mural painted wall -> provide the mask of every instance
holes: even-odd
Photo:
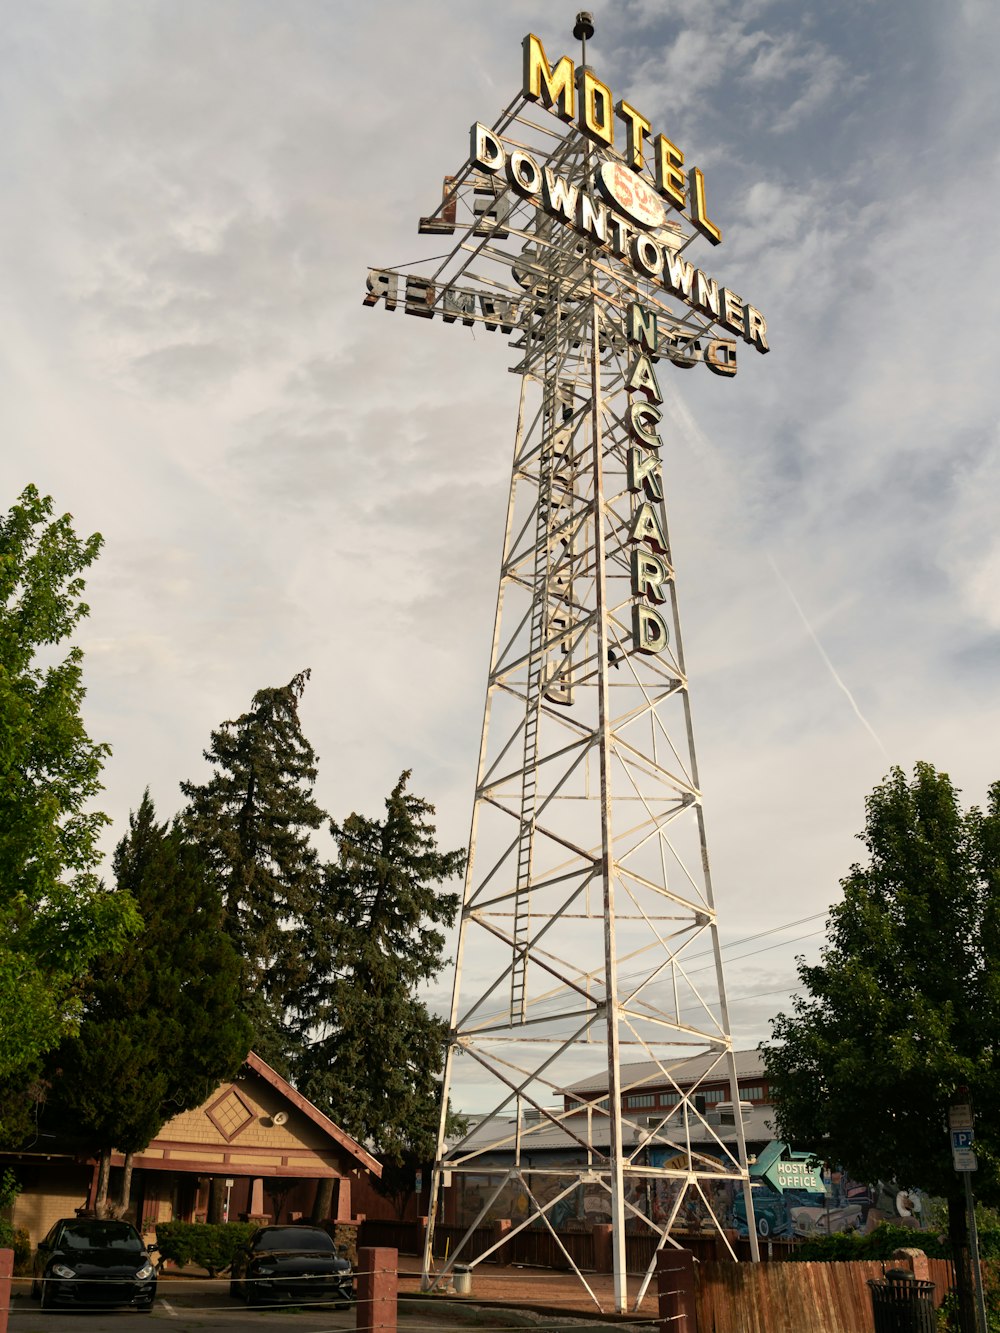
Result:
[[[883,1220],[920,1229],[930,1225],[928,1201],[920,1191],[903,1192],[892,1182],[869,1186],[850,1177],[845,1171],[809,1167],[810,1153],[793,1153],[781,1142],[773,1142],[761,1151],[751,1173],[756,1228],[761,1238],[785,1239],[854,1230],[869,1232]],[[538,1154],[525,1167],[525,1181],[507,1181],[489,1209],[488,1218],[511,1218],[515,1223],[527,1215],[530,1205],[528,1190],[543,1204],[565,1190],[565,1183],[531,1173],[531,1167],[582,1165],[582,1160],[558,1153]],[[578,1186],[556,1203],[548,1214],[556,1230],[587,1231],[596,1223],[610,1221],[609,1195],[597,1185]],[[628,1202],[658,1225],[666,1224],[684,1187],[683,1180],[654,1178],[632,1183],[627,1189]],[[722,1226],[747,1236],[746,1210],[742,1189],[725,1179],[714,1185],[703,1181],[708,1204]],[[470,1225],[503,1179],[506,1164],[497,1163],[497,1174],[487,1177],[460,1176],[458,1223]],[[686,1191],[674,1225],[680,1230],[709,1232],[715,1228],[707,1205],[694,1191]],[[649,1150],[649,1165],[687,1170],[687,1157],[662,1148]],[[641,1220],[632,1218],[627,1229],[646,1230]]]

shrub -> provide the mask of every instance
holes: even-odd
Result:
[[[1000,1333],[1000,1277],[994,1264],[985,1262],[982,1266],[987,1333]],[[960,1333],[961,1325],[956,1292],[952,1290],[947,1293],[938,1311],[938,1327],[941,1333]]]
[[[880,1223],[871,1233],[846,1232],[813,1237],[796,1245],[790,1257],[796,1261],[890,1260],[896,1248],[920,1248],[930,1257],[940,1258],[948,1257],[947,1241],[933,1232],[920,1231],[887,1223]]]
[[[215,1224],[172,1221],[156,1223],[156,1232],[160,1262],[171,1261],[180,1266],[194,1264],[206,1270],[211,1278],[228,1269],[239,1252],[247,1243],[257,1228],[257,1224],[234,1222]]]
[[[29,1233],[24,1227],[15,1227],[13,1231],[12,1246],[14,1253],[14,1274],[20,1276],[30,1273],[32,1265],[32,1247]]]
[[[30,1264],[31,1254],[30,1240],[28,1234],[23,1228],[16,1227],[6,1219],[0,1216],[0,1249],[12,1249],[14,1253],[14,1264],[15,1272],[20,1272],[26,1264]],[[7,1169],[0,1178],[0,1209],[11,1209],[21,1191],[21,1187],[11,1170]]]

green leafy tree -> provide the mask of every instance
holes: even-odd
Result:
[[[950,778],[926,763],[917,763],[911,782],[899,767],[868,797],[866,829],[860,836],[868,851],[867,863],[853,865],[842,883],[843,899],[830,910],[827,942],[818,965],[797,964],[804,993],[771,1023],[774,1043],[762,1048],[776,1106],[778,1135],[846,1165],[860,1178],[896,1180],[905,1187],[919,1186],[948,1199],[951,1242],[964,1248],[965,1218],[962,1183],[952,1168],[946,1111],[958,1088],[968,1087],[976,1107],[977,1195],[992,1204],[1000,1198],[1000,785],[990,788],[987,808],[963,810]]]
[[[80,1031],[60,1047],[54,1097],[63,1114],[101,1155],[97,1206],[105,1204],[111,1149],[127,1153],[121,1203],[128,1203],[131,1154],[145,1147],[168,1118],[200,1104],[221,1080],[233,1076],[245,1058],[252,1039],[249,1024],[240,1012],[241,976],[240,959],[222,925],[222,909],[214,879],[199,848],[184,839],[181,829],[157,823],[148,790],[115,852],[114,863],[118,891],[132,896],[144,920],[144,932],[118,957],[100,959],[94,969]]]
[[[321,885],[319,858],[309,839],[326,817],[313,798],[317,757],[301,730],[298,705],[310,674],[306,669],[281,688],[262,689],[254,695],[250,711],[214,730],[205,757],[215,771],[205,784],[181,783],[188,805],[181,819],[187,836],[205,850],[221,890],[225,926],[243,961],[243,1007],[253,1027],[253,1049],[282,1074],[289,1073],[289,1036],[284,1023],[285,997],[299,978],[298,934],[292,927],[303,918]]]
[[[416,992],[440,973],[445,938],[440,928],[453,924],[460,896],[441,892],[439,886],[463,871],[465,851],[438,851],[431,805],[406,790],[410,772],[404,772],[387,800],[384,821],[352,813],[341,826],[331,822],[338,858],[326,868],[321,892],[307,918],[300,946],[307,978],[294,998],[295,1022],[304,1046],[295,1066],[298,1085],[304,1093],[392,1168],[391,1192],[401,1198],[408,1190],[398,1168],[404,1168],[410,1183],[416,1166],[434,1157],[440,1106],[440,1077],[448,1024],[431,1014]]]
[[[100,859],[97,839],[108,817],[87,807],[101,789],[100,772],[109,747],[89,739],[80,712],[84,694],[81,648],[73,645],[62,657],[60,649],[87,612],[82,573],[95,561],[103,541],[98,533],[83,541],[76,536],[69,514],[53,520],[53,501],[29,485],[8,513],[0,517],[0,1015],[0,1137],[16,1142],[28,1129],[42,1058],[79,1022],[83,981],[97,952],[119,949],[140,924],[129,896],[105,893],[96,874]]]

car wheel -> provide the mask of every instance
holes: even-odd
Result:
[[[43,1279],[41,1283],[40,1304],[42,1310],[49,1310],[53,1308],[53,1296],[51,1287],[52,1279]]]
[[[757,1221],[758,1234],[762,1237],[769,1237],[771,1230],[771,1224],[769,1220],[766,1216],[760,1216]]]

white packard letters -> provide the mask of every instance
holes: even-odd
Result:
[[[663,401],[652,361],[659,343],[656,313],[631,302],[628,309],[626,325],[627,343],[637,351],[626,376],[626,389],[634,396],[628,408],[629,427],[634,442],[629,447],[627,463],[627,481],[629,492],[641,498],[633,513],[628,539],[633,548],[631,556],[632,628],[634,651],[646,654],[659,654],[670,643],[667,625],[656,607],[667,597],[663,587],[671,576],[668,544],[662,520],[663,489],[659,453],[661,441],[656,429],[661,416],[658,404]]]

